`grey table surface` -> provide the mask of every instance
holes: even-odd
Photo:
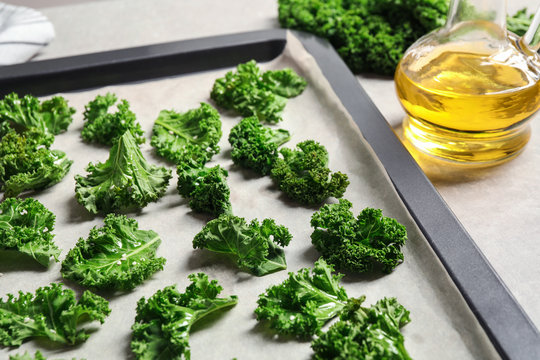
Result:
[[[466,228],[505,283],[536,325],[540,328],[540,268],[538,264],[540,257],[540,192],[536,187],[540,180],[540,123],[537,115],[532,122],[533,134],[530,142],[523,153],[515,159],[498,167],[476,172],[433,172],[428,174],[439,192]],[[264,29],[278,28],[277,0],[92,0],[13,0],[5,2],[39,8],[54,24],[57,34],[56,39],[33,60],[38,60],[186,39]],[[398,131],[404,113],[395,94],[393,80],[389,78],[362,75],[357,78],[388,121]],[[534,11],[539,4],[536,0],[512,0],[508,5],[508,11],[512,13],[525,6]]]

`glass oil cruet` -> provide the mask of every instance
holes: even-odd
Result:
[[[422,153],[455,163],[482,166],[498,164],[519,154],[530,138],[530,119],[540,106],[540,58],[537,51],[540,47],[540,9],[536,14],[528,31],[522,38],[506,31],[506,0],[452,0],[445,26],[422,37],[406,51],[396,70],[395,79],[397,94],[407,114],[403,122],[403,133],[406,140]]]

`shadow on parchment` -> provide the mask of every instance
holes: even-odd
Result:
[[[48,271],[48,267],[42,265],[28,255],[14,250],[0,250],[0,272],[25,271],[44,272]],[[51,263],[53,261],[51,257]]]
[[[257,321],[255,325],[250,329],[250,332],[262,336],[265,340],[274,342],[279,343],[285,343],[292,342],[307,343],[313,339],[309,338],[299,338],[293,335],[284,335],[276,333],[276,331],[271,329],[267,321]],[[255,312],[252,317],[256,318]]]

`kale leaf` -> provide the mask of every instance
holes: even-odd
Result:
[[[5,250],[16,250],[31,257],[44,266],[48,266],[51,256],[57,261],[60,251],[53,241],[54,236],[52,233],[55,223],[55,215],[37,200],[29,198],[23,200],[14,198],[6,198],[0,205],[0,249]]]
[[[117,105],[117,111],[113,113],[109,113],[109,108],[115,104],[118,100],[115,94],[109,93],[105,95],[97,95],[95,99],[91,101],[85,106],[84,117],[85,122],[81,135],[85,141],[98,143],[106,145],[111,145],[128,130],[130,130],[136,142],[140,144],[145,142],[144,133],[139,123],[136,122],[136,116],[129,108],[129,102],[123,98]]]
[[[507,29],[515,34],[519,36],[523,36],[526,32],[531,24],[534,16],[534,14],[527,14],[527,8],[524,8],[517,11],[516,14],[507,16]]]
[[[64,277],[77,282],[84,286],[100,289],[131,290],[140,284],[156,272],[163,269],[166,260],[161,257],[156,257],[156,251],[161,242],[159,235],[151,230],[138,230],[138,222],[134,219],[130,219],[123,215],[108,214],[104,220],[105,226],[91,229],[88,239],[80,238],[74,248],[70,250],[62,264],[61,272]]]
[[[385,75],[393,75],[397,65],[405,51],[421,36],[445,24],[449,1],[445,0],[278,0],[279,7],[278,11],[279,21],[282,27],[306,31],[327,39],[334,47],[352,71],[356,73],[367,72]],[[522,10],[513,16],[507,18],[509,30],[519,35],[524,33],[532,19]]]
[[[273,219],[264,219],[261,224],[255,219],[249,224],[243,218],[232,215],[225,214],[211,221],[194,237],[193,248],[205,248],[212,251],[229,255],[236,259],[238,267],[246,270],[257,276],[262,276],[280,270],[286,269],[286,262],[284,252],[278,245],[287,246],[293,237],[285,226],[276,225]]]
[[[310,32],[329,40],[346,63],[353,72],[370,72],[386,75],[392,75],[404,51],[418,38],[428,32],[444,24],[448,6],[446,0],[340,0],[279,0],[279,19],[281,26]]]
[[[5,194],[8,197],[16,196],[23,192],[30,190],[40,190],[54,185],[62,180],[68,172],[73,162],[67,158],[65,152],[58,150],[50,150],[49,148],[55,138],[52,135],[46,134],[35,128],[32,128],[20,134],[12,129],[8,129],[6,134],[1,138],[0,145],[0,183]]]
[[[347,175],[340,172],[331,173],[328,167],[328,153],[324,146],[312,140],[308,140],[297,144],[297,150],[292,150],[284,147],[280,151],[281,157],[277,158],[271,171],[271,176],[276,182],[281,190],[290,198],[303,204],[310,205],[319,204],[331,196],[338,198],[342,197],[349,183]]]
[[[100,211],[105,212],[127,209],[134,207],[141,208],[145,206],[150,202],[156,201],[164,195],[172,172],[166,168],[150,165],[143,156],[131,132],[127,130],[111,148],[109,158],[105,163],[94,164],[90,163],[86,169],[89,173],[86,177],[75,175],[76,187],[76,199],[89,211],[95,214]]]
[[[178,163],[186,158],[190,158],[204,164],[210,160],[213,156],[219,152],[219,146],[217,145],[222,135],[221,126],[221,122],[219,114],[211,105],[205,103],[201,103],[199,108],[190,110],[184,113],[178,113],[172,110],[162,110],[154,124],[151,145],[155,147],[158,154],[173,162]]]
[[[244,119],[232,128],[229,135],[229,142],[232,147],[232,151],[231,155],[234,163],[253,170],[262,175],[268,175],[273,167],[275,162],[278,157],[278,147],[285,143],[290,139],[290,135],[289,131],[282,129],[278,129],[274,130],[268,127],[263,126],[255,116],[244,118]]]
[[[0,140],[7,134],[11,131],[13,130],[8,122],[0,122]],[[51,144],[54,139],[51,135]]]
[[[216,80],[211,93],[211,98],[221,107],[234,110],[244,117],[255,116],[261,121],[276,123],[282,120],[281,116],[286,104],[286,99],[297,96],[302,93],[308,83],[290,69],[262,72],[255,61],[251,61],[237,66],[236,72],[227,72],[225,76]]]
[[[131,344],[131,348],[138,360],[173,360],[190,359],[189,337],[192,326],[202,318],[213,312],[236,305],[237,297],[233,295],[225,298],[217,298],[222,289],[216,280],[209,281],[207,275],[199,273],[188,275],[192,283],[186,288],[185,293],[180,293],[175,286],[170,286],[158,291],[147,300],[143,296],[137,304],[135,323],[132,327],[133,333]]]
[[[110,313],[107,300],[86,290],[77,302],[73,289],[64,289],[62,284],[53,283],[48,286],[38,288],[34,294],[19,292],[18,298],[9,293],[5,301],[0,298],[0,346],[20,346],[23,342],[35,337],[46,338],[53,342],[73,345],[84,341],[91,335],[79,326],[84,322],[95,321],[102,323]]]
[[[409,312],[394,298],[384,298],[369,308],[360,307],[364,298],[348,302],[345,309],[340,316],[340,321],[331,326],[329,330],[321,335],[312,342],[312,348],[315,352],[313,359],[318,360],[341,359],[373,359],[406,360],[411,360],[404,346],[404,338],[399,329],[410,322]]]
[[[264,294],[259,295],[258,304],[255,312],[259,321],[265,320],[269,322],[270,327],[281,334],[290,334],[303,338],[308,338],[319,332],[322,326],[341,312],[347,303],[348,297],[344,288],[338,284],[343,275],[332,275],[333,267],[327,264],[323,259],[319,259],[310,273],[310,269],[304,268],[295,273],[290,272],[288,278],[280,284],[268,288]]]
[[[225,213],[227,214],[231,213],[230,190],[227,181],[228,172],[219,165],[210,168],[202,166],[191,161],[181,162],[177,168],[178,180],[178,184],[177,188],[180,195],[189,199],[189,205],[192,210],[199,212],[203,212],[218,216]]]
[[[327,262],[334,265],[339,269],[350,270],[361,272],[369,272],[379,268],[385,273],[389,273],[397,266],[403,262],[403,254],[400,248],[405,244],[407,237],[406,228],[394,219],[383,216],[381,209],[365,208],[356,219],[351,211],[352,203],[344,199],[340,199],[338,204],[326,204],[318,212],[314,213],[311,219],[311,225],[314,229],[311,238],[313,244]]]
[[[56,135],[66,130],[69,125],[72,121],[72,116],[75,112],[74,108],[69,107],[67,101],[62,97],[56,96],[51,99],[41,102],[36,98],[30,95],[26,95],[21,99],[16,93],[12,93],[5,96],[3,100],[0,100],[0,123],[7,122],[13,126],[20,129],[25,130],[32,128],[36,128],[47,134]]]

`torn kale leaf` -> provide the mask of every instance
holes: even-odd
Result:
[[[308,338],[320,331],[322,326],[341,312],[349,299],[344,288],[340,286],[339,282],[343,275],[339,274],[333,275],[333,267],[327,264],[323,259],[318,259],[313,269],[304,268],[295,273],[290,272],[288,278],[280,284],[268,288],[265,293],[259,295],[258,306],[255,311],[258,321],[268,321],[270,328],[281,334],[287,335],[291,334],[301,338]]]
[[[67,102],[63,97],[57,96],[45,101],[41,102],[36,98],[30,95],[26,95],[20,99],[16,93],[12,93],[5,96],[3,100],[0,100],[0,123],[7,122],[17,129],[26,130],[33,128],[39,129],[43,133],[55,135],[67,130],[72,121],[72,116],[75,112],[74,108],[69,107]]]
[[[80,238],[74,248],[70,250],[62,263],[61,273],[66,278],[77,282],[84,286],[99,289],[130,290],[143,282],[157,271],[162,270],[166,260],[162,257],[156,257],[156,252],[161,240],[157,233],[151,230],[139,230],[137,221],[122,215],[109,214],[105,218],[103,227],[93,227],[87,239]]]
[[[80,136],[87,142],[93,142],[106,145],[111,145],[128,130],[131,132],[136,142],[140,144],[145,142],[144,133],[140,125],[136,120],[136,116],[130,109],[129,101],[122,99],[119,103],[115,94],[108,93],[105,95],[97,95],[95,99],[91,101],[85,106],[84,117],[84,126]],[[109,113],[109,109],[117,102],[117,111]]]
[[[178,163],[188,158],[203,164],[211,160],[212,156],[219,152],[219,148],[218,143],[222,135],[221,126],[221,120],[218,112],[211,106],[205,103],[201,103],[199,108],[190,110],[184,113],[179,113],[172,110],[162,110],[159,115],[154,124],[151,145],[155,147],[158,154],[173,162]]]
[[[33,338],[45,338],[56,343],[73,345],[85,341],[90,335],[81,325],[86,322],[95,321],[102,323],[111,311],[106,300],[86,290],[77,302],[74,290],[64,289],[62,284],[53,283],[37,289],[35,294],[19,292],[19,296],[8,294],[6,300],[0,299],[0,346],[19,346],[24,342]]]
[[[236,305],[238,299],[234,295],[223,298],[217,297],[223,288],[215,280],[209,281],[207,275],[202,273],[188,275],[191,283],[186,289],[184,293],[180,293],[175,286],[170,286],[158,291],[148,299],[141,298],[137,304],[135,323],[132,327],[133,333],[131,344],[131,348],[137,360],[177,360],[190,359],[189,337],[192,326],[201,319],[210,314]]]
[[[344,359],[377,359],[400,360],[412,360],[404,347],[404,338],[399,329],[410,322],[409,312],[394,298],[383,298],[369,308],[360,306],[365,297],[349,302],[340,316],[340,321],[331,326],[327,332],[323,333],[311,343],[315,353],[313,358],[317,360]]]
[[[313,244],[326,261],[334,265],[339,269],[350,270],[360,272],[369,272],[379,269],[386,273],[390,272],[396,267],[403,262],[403,254],[400,248],[405,244],[407,237],[406,228],[394,219],[383,216],[381,209],[366,208],[355,218],[351,210],[352,204],[347,200],[341,198],[338,204],[326,204],[312,216],[311,225],[314,229],[311,238]]]
[[[51,150],[50,147],[55,138],[52,135],[43,133],[42,131],[35,128],[31,128],[21,134],[12,129],[8,129],[6,134],[0,139],[0,186],[1,184],[6,197],[12,197],[29,190],[40,190],[54,185],[62,180],[68,172],[73,162],[67,158],[65,152],[58,150]]]
[[[177,168],[178,180],[178,184],[177,188],[180,195],[189,199],[189,207],[195,211],[208,213],[215,216],[231,213],[230,190],[227,181],[228,172],[219,165],[210,168],[191,162],[181,162]]]
[[[284,252],[280,246],[287,246],[292,238],[287,228],[276,224],[273,219],[265,219],[260,224],[255,218],[249,225],[243,218],[232,215],[225,214],[211,221],[194,237],[193,248],[205,248],[212,251],[228,255],[235,259],[239,268],[246,270],[257,276],[262,276],[280,270],[286,269],[286,262]]]
[[[232,151],[231,155],[234,163],[253,170],[262,175],[268,175],[273,167],[275,162],[279,155],[278,148],[290,139],[290,134],[287,130],[281,129],[272,129],[262,125],[256,117],[251,117],[245,118],[231,129],[229,137],[229,142],[232,147]]]
[[[142,208],[151,202],[156,201],[164,195],[171,176],[171,170],[149,164],[143,156],[135,139],[130,131],[126,131],[111,148],[109,158],[106,162],[94,164],[90,163],[86,169],[89,173],[86,177],[75,175],[76,187],[76,199],[91,213],[106,212],[134,208]]]
[[[306,81],[290,69],[262,72],[254,60],[237,66],[236,72],[230,71],[222,78],[216,79],[210,96],[221,107],[234,110],[244,117],[255,116],[261,121],[276,123],[282,120],[282,113],[285,107],[287,99],[301,94],[307,85]]]
[[[0,205],[0,249],[7,250],[15,250],[23,253],[31,257],[44,266],[48,266],[51,257],[58,261],[60,251],[53,241],[54,236],[52,233],[55,223],[55,215],[36,199],[28,198],[23,200],[15,198],[6,198]]]
[[[342,197],[349,183],[347,175],[340,172],[331,173],[328,167],[329,158],[326,148],[320,144],[312,140],[308,140],[297,144],[297,150],[282,148],[280,151],[281,157],[277,158],[271,171],[271,176],[276,182],[281,190],[291,199],[306,205],[312,205],[319,204],[330,197],[334,197],[338,198]]]

